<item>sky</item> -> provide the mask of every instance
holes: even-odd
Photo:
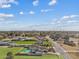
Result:
[[[23,31],[32,30],[40,30],[49,31],[47,30],[56,31],[79,31],[79,0],[0,0],[0,31],[14,31],[19,30],[17,31],[21,30]]]

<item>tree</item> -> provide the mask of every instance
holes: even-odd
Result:
[[[4,59],[15,59],[13,57],[13,53],[12,52],[8,52],[6,58]]]
[[[79,47],[79,39],[78,41],[78,49]]]
[[[60,38],[60,34],[55,34],[54,37],[54,41],[56,41]]]
[[[64,42],[65,44],[69,42],[69,36],[67,34],[64,38]]]

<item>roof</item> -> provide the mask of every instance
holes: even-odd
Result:
[[[8,44],[8,42],[1,42],[0,40],[0,44]]]

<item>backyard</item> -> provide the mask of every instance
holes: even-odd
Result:
[[[15,54],[21,50],[22,49],[24,48],[10,48],[4,47],[0,47],[0,59],[5,59],[7,52],[10,52],[11,51],[14,55],[14,59],[63,59],[63,57],[61,56],[53,55],[49,55],[37,56],[15,56]]]

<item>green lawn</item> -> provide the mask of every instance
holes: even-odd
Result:
[[[35,41],[12,41],[15,42],[17,44],[33,44],[37,42]],[[50,44],[50,43],[46,41],[45,40],[43,44]]]
[[[18,57],[20,56],[16,57],[14,58],[16,59],[63,59],[61,56],[59,57],[55,55],[44,55],[42,56],[22,56]]]
[[[13,41],[17,44],[33,44],[37,41]]]
[[[44,55],[42,56],[14,56],[14,59],[58,59],[59,58],[59,59],[63,59],[60,55],[60,58],[59,57],[55,55]],[[8,51],[9,52],[10,51],[14,53],[12,54],[15,54],[22,49],[24,48],[4,48],[0,47],[0,59],[5,59],[5,57]]]
[[[13,54],[17,53],[17,51],[18,51],[23,48],[7,48],[3,47],[5,48],[0,47],[0,59],[4,59],[8,51],[9,53],[10,51],[14,53]]]

